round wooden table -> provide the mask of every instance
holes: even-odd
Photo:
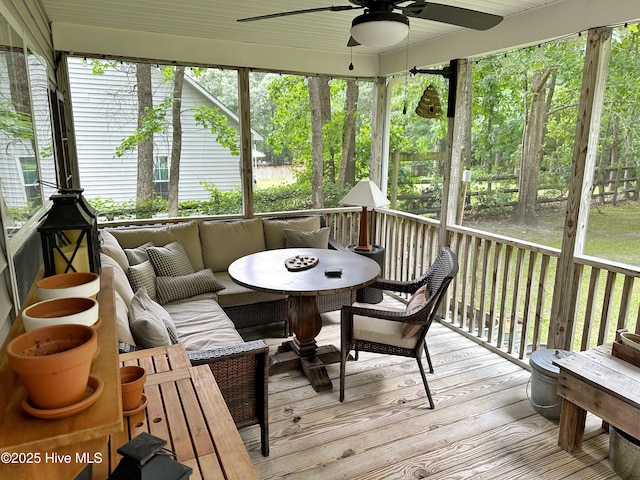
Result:
[[[231,278],[240,285],[253,289],[266,292],[289,295],[291,299],[289,318],[293,340],[284,344],[270,360],[270,373],[274,373],[295,367],[300,366],[316,391],[332,389],[332,383],[326,371],[325,364],[339,362],[340,351],[333,345],[318,347],[315,339],[321,330],[322,322],[316,300],[317,296],[362,288],[374,282],[380,273],[380,267],[376,262],[368,258],[351,252],[326,249],[290,248],[263,251],[240,258],[230,265],[228,271]],[[285,266],[285,261],[297,255],[318,257],[318,264],[311,268],[298,271],[291,271]],[[337,268],[342,268],[342,273],[339,277],[326,275],[325,270]]]

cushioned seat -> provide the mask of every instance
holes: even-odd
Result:
[[[192,298],[187,301],[178,301],[163,305],[173,320],[178,336],[179,341],[187,351],[196,351],[244,343],[244,341],[235,328],[233,323],[224,312],[218,303],[211,299],[202,299],[196,300]]]
[[[230,278],[229,274],[225,271],[219,271],[215,273],[216,280],[226,288],[217,291],[218,303],[224,308],[245,305],[247,304],[247,297],[251,298],[251,303],[255,304],[260,303],[286,299],[287,295],[281,295],[253,290],[238,284]]]

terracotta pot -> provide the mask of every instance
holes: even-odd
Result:
[[[134,366],[125,366],[120,368],[120,373],[122,396],[123,411],[126,412],[134,409],[140,405],[142,398],[143,389],[146,379],[146,373],[144,367]]]
[[[79,324],[89,326],[94,325],[98,320],[99,311],[97,299],[85,297],[73,297],[71,298],[57,298],[38,302],[26,308],[22,313],[22,317],[25,329],[28,331],[41,327],[62,324]]]
[[[54,409],[72,405],[82,400],[86,392],[92,359],[97,350],[97,333],[93,328],[81,325],[62,324],[36,329],[18,336],[11,340],[7,346],[8,363],[11,369],[19,375],[26,388],[30,403],[35,407],[43,409]]]
[[[74,297],[95,297],[99,291],[100,287],[100,275],[90,272],[71,272],[67,273],[54,275],[44,278],[37,283],[37,295],[40,300],[46,300],[55,298]]]

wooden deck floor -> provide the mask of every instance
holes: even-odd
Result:
[[[271,455],[267,458],[261,457],[259,431],[255,426],[240,431],[261,479],[381,479],[537,479],[618,479],[608,460],[608,435],[602,430],[600,420],[589,413],[582,452],[570,454],[557,447],[558,425],[535,412],[528,401],[526,391],[530,373],[440,324],[434,324],[427,338],[436,373],[427,375],[436,406],[435,410],[429,409],[415,360],[361,353],[360,360],[347,364],[346,397],[344,403],[339,403],[339,364],[330,365],[327,369],[334,386],[332,391],[316,393],[298,370],[271,376],[269,386],[270,441]],[[318,343],[339,345],[339,315],[324,315],[324,324]],[[274,351],[281,343],[280,330],[267,328],[241,332],[247,338],[265,338]]]

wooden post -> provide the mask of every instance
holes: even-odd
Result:
[[[252,153],[250,110],[249,81],[249,69],[241,67],[238,71],[238,88],[240,131],[240,149],[241,153],[240,157],[241,167],[241,186],[243,202],[243,210],[245,218],[252,218],[254,213],[253,208],[253,176]]]
[[[386,108],[388,91],[385,77],[378,77],[374,83],[374,106],[371,139],[371,152],[369,172],[369,178],[379,187],[381,186],[382,174],[382,160],[383,152]]]
[[[398,150],[394,150],[393,154],[392,175],[391,195],[390,206],[391,209],[396,209],[398,192],[398,181],[399,171],[400,153]]]
[[[586,50],[573,153],[571,179],[568,195],[561,253],[558,260],[551,311],[548,340],[548,348],[571,349],[577,302],[580,288],[581,272],[574,262],[574,255],[579,254],[583,251],[593,184],[592,178],[595,166],[606,78],[610,49],[611,29],[606,27],[597,27],[589,30]]]
[[[469,97],[470,93],[465,87],[466,69],[470,67],[466,59],[455,61],[457,72],[457,79],[455,103],[455,117],[449,116],[446,158],[445,162],[440,219],[439,247],[450,245],[450,240],[447,230],[448,225],[453,225],[457,222],[459,198],[461,183],[461,168],[463,160],[462,156],[464,143],[465,121],[465,114],[467,110],[464,106]]]

